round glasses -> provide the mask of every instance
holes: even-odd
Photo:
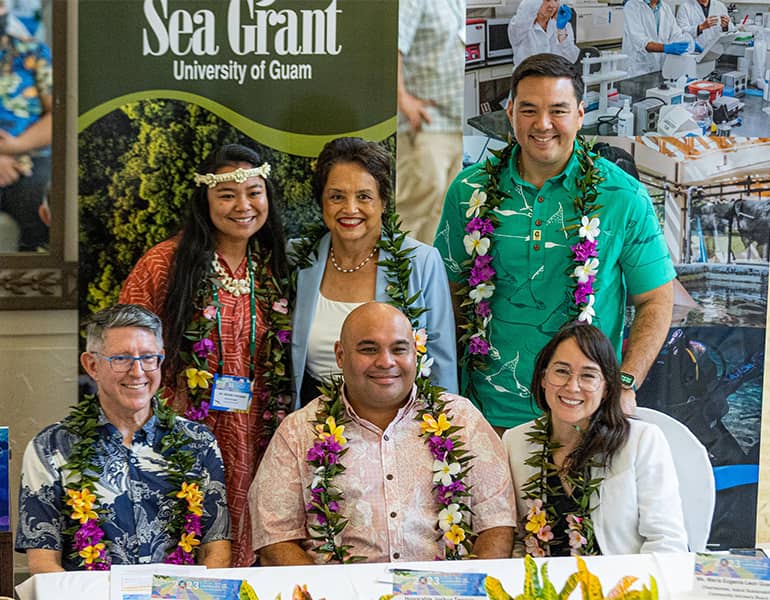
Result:
[[[564,366],[556,364],[547,368],[545,372],[545,378],[547,383],[557,387],[561,387],[569,383],[574,373],[568,368]],[[585,371],[576,374],[579,388],[583,391],[594,392],[598,390],[604,380],[603,376],[599,372],[589,371]]]
[[[141,367],[144,372],[151,372],[158,369],[165,355],[160,354],[147,354],[138,356],[124,355],[119,355],[107,356],[96,352],[92,352],[107,361],[114,372],[122,373],[130,371],[133,367],[134,362],[138,361]]]

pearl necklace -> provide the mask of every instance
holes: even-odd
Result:
[[[352,273],[358,271],[368,263],[377,251],[377,244],[372,249],[368,256],[358,265],[352,268],[343,268],[336,262],[334,250],[333,246],[330,247],[330,259],[332,264],[337,271],[343,273]]]
[[[222,288],[237,297],[248,294],[250,290],[251,274],[247,268],[247,276],[242,279],[235,278],[229,275],[221,264],[215,255],[211,263],[214,270],[220,280]]]

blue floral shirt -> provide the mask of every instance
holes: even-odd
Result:
[[[178,500],[168,495],[173,490],[166,477],[168,462],[159,449],[167,432],[153,415],[143,427],[135,433],[130,447],[123,446],[120,432],[108,421],[100,408],[99,435],[95,462],[99,477],[96,488],[101,500],[104,519],[103,528],[113,564],[134,564],[163,562],[167,552],[178,540],[168,535],[167,526],[172,508]],[[67,462],[78,436],[67,429],[66,420],[43,429],[28,445],[23,460],[16,550],[39,549],[62,550],[62,566],[68,570],[78,569],[79,559],[72,558],[72,538],[61,533],[73,524],[66,501],[66,483],[63,479],[62,468]],[[173,432],[182,431],[190,440],[182,449],[190,451],[196,460],[189,476],[201,479],[201,489],[204,495],[201,540],[202,544],[230,538],[230,522],[226,499],[222,458],[214,437],[205,426],[177,417]]]
[[[46,45],[32,39],[24,40],[8,35],[8,46],[0,45],[0,128],[17,137],[41,117],[44,112],[41,97],[52,95],[52,65],[50,49]]]

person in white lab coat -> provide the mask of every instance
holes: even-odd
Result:
[[[677,23],[682,30],[689,35],[703,48],[710,44],[720,33],[733,30],[734,26],[729,17],[725,6],[720,0],[687,0],[679,6],[676,17]]]
[[[624,7],[624,29],[622,43],[622,53],[628,56],[627,69],[629,76],[633,76],[662,70],[663,54],[681,55],[688,51],[691,39],[677,24],[672,9],[661,0],[628,0]]]
[[[560,7],[558,0],[523,0],[508,26],[508,35],[513,51],[514,66],[529,56],[542,53],[550,53],[559,55],[574,63],[579,55],[579,50],[575,44],[574,32],[569,22],[572,12],[569,6],[565,4]]]

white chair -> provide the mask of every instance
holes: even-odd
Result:
[[[694,552],[705,551],[714,511],[716,493],[713,470],[706,449],[697,438],[684,424],[664,413],[649,408],[637,407],[635,416],[640,420],[657,425],[663,432],[671,449],[679,482],[679,489],[690,550]]]

